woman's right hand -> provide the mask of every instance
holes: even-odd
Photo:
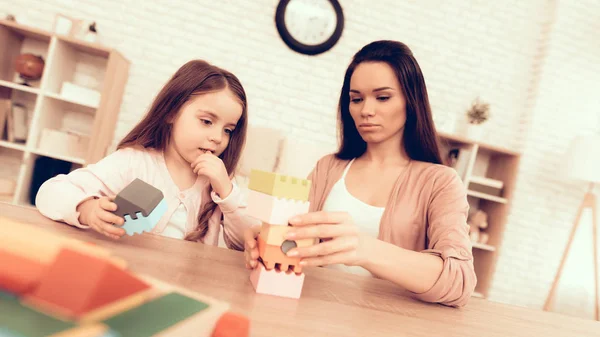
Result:
[[[106,197],[87,199],[78,205],[77,210],[80,213],[79,218],[80,223],[89,226],[96,231],[112,239],[118,239],[126,233],[124,229],[116,226],[123,226],[124,222],[123,218],[116,215],[112,212],[116,211],[118,206],[114,203],[112,198]]]
[[[261,225],[248,228],[244,233],[244,253],[246,264],[246,268],[251,269],[256,268],[258,264],[259,252],[256,238],[257,238],[260,232]]]

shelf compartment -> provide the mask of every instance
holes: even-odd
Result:
[[[14,198],[17,193],[17,183],[22,167],[22,163],[24,155],[24,152],[20,150],[4,147],[0,147],[0,161],[3,165],[0,165],[0,201],[9,202],[13,202]]]
[[[53,55],[50,64],[48,80],[45,84],[45,88],[48,96],[65,101],[74,102],[90,108],[97,108],[100,103],[99,94],[102,92],[104,79],[107,69],[108,61],[105,57],[87,54],[76,45],[61,38],[54,41],[52,48]]]
[[[0,49],[4,51],[0,55],[0,80],[17,84],[25,82],[15,71],[15,62],[20,54],[30,53],[36,56],[41,56],[45,64],[42,76],[45,77],[47,66],[47,59],[51,35],[43,31],[27,27],[5,20],[0,20]],[[41,79],[36,80],[26,80],[29,85],[33,88],[39,88]]]
[[[36,94],[4,87],[0,91],[0,140],[3,141],[3,146],[21,150],[26,143],[28,138],[31,133],[31,128],[35,105],[38,97]]]

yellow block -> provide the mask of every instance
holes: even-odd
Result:
[[[277,197],[304,201],[308,201],[311,184],[311,180],[282,175],[275,173],[252,169],[250,176],[248,188],[252,190]]]

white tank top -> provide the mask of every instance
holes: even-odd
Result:
[[[345,169],[341,178],[334,185],[323,206],[323,211],[334,212],[347,212],[352,218],[354,222],[361,232],[373,237],[378,238],[380,223],[385,207],[378,207],[370,205],[353,196],[348,190],[346,186],[345,179],[347,173],[354,160],[353,158]],[[357,274],[368,275],[372,275],[368,271],[361,267],[338,265],[331,265],[327,267],[330,268],[342,270]]]

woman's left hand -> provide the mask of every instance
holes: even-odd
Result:
[[[312,246],[295,248],[289,251],[287,255],[293,257],[301,257],[301,266],[318,266],[334,264],[340,264],[362,266],[368,261],[375,239],[361,233],[350,215],[344,212],[325,212],[321,211],[299,215],[289,220],[290,224],[296,227],[288,231],[286,239],[290,240],[309,239],[322,239],[321,242]]]
[[[228,175],[226,167],[221,159],[211,153],[207,152],[197,157],[197,158],[191,165],[195,174],[206,176],[210,181],[213,190],[218,194],[221,199],[225,199],[230,194],[233,187],[232,183]]]

